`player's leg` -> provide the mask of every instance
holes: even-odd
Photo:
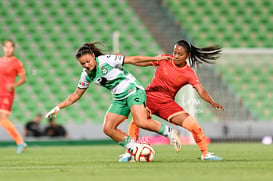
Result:
[[[15,141],[17,145],[17,153],[19,154],[23,152],[27,146],[24,142],[22,138],[18,132],[16,128],[12,122],[10,122],[9,117],[9,112],[5,110],[0,110],[0,124],[7,132]]]
[[[133,118],[132,119],[128,127],[128,135],[136,141],[139,139],[139,134],[140,128],[137,126],[136,125]],[[125,153],[120,155],[119,157],[119,161],[122,162],[127,162],[131,160],[132,160],[132,156],[130,152],[127,150]],[[147,118],[150,118],[150,115],[148,115]]]
[[[117,128],[119,124],[123,122],[126,118],[125,116],[109,112],[107,113],[106,114],[104,120],[103,130],[106,135],[107,135],[117,142],[121,142],[124,138],[128,136],[126,133],[121,130]]]
[[[13,124],[14,123],[10,122],[9,118],[8,113],[4,113],[3,111],[0,111],[0,124],[8,133],[15,141],[17,145],[19,145],[23,143],[24,142],[22,138],[18,132],[16,128]]]
[[[26,142],[25,144],[22,138],[18,132],[16,128],[9,119],[10,114],[13,102],[14,97],[11,95],[0,95],[0,124],[8,133],[15,141],[17,145],[17,153],[19,154],[23,152],[27,146]]]
[[[128,135],[132,138],[137,141],[139,137],[139,130],[140,132],[139,128],[139,126],[138,128],[134,122],[133,117],[129,125],[128,130]]]
[[[186,119],[188,120],[184,121],[186,118],[190,116],[183,108],[174,101],[171,101],[167,103],[161,105],[160,109],[158,111],[158,116],[159,116],[164,119],[169,121],[170,122],[183,127],[189,130],[192,134],[195,141],[199,147],[201,151],[204,155],[208,153],[207,148],[207,144],[206,139],[203,133],[202,129],[201,129],[196,121],[191,119]],[[151,102],[147,103],[150,105]]]
[[[152,119],[147,119],[147,114],[146,109],[144,105],[146,101],[146,95],[144,91],[140,89],[139,88],[135,94],[128,97],[128,105],[130,108],[132,115],[133,118],[136,125],[137,126],[144,129],[158,133],[170,139],[171,143],[175,146],[175,149],[177,152],[181,150],[181,142],[176,131],[164,124],[162,124]]]
[[[133,117],[128,127],[128,133],[129,137],[130,137],[136,141],[138,140],[139,134],[139,130],[140,128],[136,126],[136,124],[134,122]],[[119,158],[119,162],[128,162],[132,160],[133,160],[132,155],[129,150],[125,150],[127,151],[125,153],[120,155]]]
[[[137,145],[137,144],[134,139],[133,139],[124,132],[122,130],[118,129],[119,124],[123,122],[128,116],[130,112],[130,110],[128,106],[127,105],[127,101],[125,100],[114,100],[109,108],[107,113],[105,116],[103,129],[104,133],[120,144],[122,146],[126,148],[130,152],[134,151]]]
[[[134,150],[137,144],[134,140],[135,139],[130,138],[126,133],[119,129],[118,130],[118,126],[128,117],[125,116],[110,112],[107,112],[107,114],[105,116],[103,128],[104,133],[110,137],[115,141],[119,143],[120,145],[124,147],[131,152]]]
[[[223,159],[219,157],[212,154],[208,152],[207,145],[208,145],[206,139],[206,138],[202,129],[199,125],[197,121],[191,116],[188,113],[184,112],[185,113],[178,114],[174,116],[170,119],[171,122],[181,126],[185,128],[191,132],[194,139],[200,150],[202,154],[201,159],[204,160],[221,160]]]
[[[185,128],[191,132],[194,139],[196,143],[199,147],[199,148],[203,155],[205,155],[208,153],[207,148],[207,143],[206,138],[201,128],[198,123],[194,120],[194,118],[189,115],[189,114],[185,112],[180,114],[179,114],[171,118],[171,122],[181,126]]]
[[[174,130],[170,127],[164,124],[158,122],[152,119],[147,119],[146,114],[146,110],[144,106],[145,105],[133,105],[131,108],[131,112],[135,123],[136,125],[137,126],[144,129],[155,132],[166,137],[170,139],[171,144],[173,144],[175,148],[175,149],[178,153],[180,151],[182,147],[181,145],[181,141],[176,130]]]
[[[133,118],[132,119],[129,125],[128,130],[128,134],[129,136],[137,141],[139,138],[139,132],[140,130],[138,126],[136,126],[136,125]],[[151,119],[152,117],[151,110],[149,110],[146,106],[147,119]]]

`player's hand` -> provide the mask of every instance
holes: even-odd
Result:
[[[6,88],[8,92],[12,92],[13,89],[14,91],[15,86],[12,84],[7,84]]]
[[[56,107],[55,107],[48,112],[45,116],[45,118],[49,118],[53,116],[53,114],[55,118],[56,117],[58,112],[60,109],[57,105]]]
[[[152,118],[152,114],[150,109],[147,107],[146,108],[147,119],[151,119]]]
[[[216,109],[224,111],[224,107],[221,105],[217,103],[213,103],[212,106]]]
[[[118,56],[123,56],[119,50],[115,53],[114,54]]]
[[[157,56],[157,61],[168,60],[166,61],[171,61],[172,59],[172,57],[170,56]]]

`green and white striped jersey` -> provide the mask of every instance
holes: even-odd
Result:
[[[136,88],[143,89],[144,91],[144,89],[141,84],[137,81],[133,75],[123,68],[124,59],[125,57],[124,56],[110,55],[103,55],[96,58],[97,65],[96,69],[90,72],[86,69],[84,68],[81,75],[78,85],[78,88],[84,89],[88,88],[91,82],[93,82],[96,84],[104,87],[111,91],[114,100],[120,100],[125,98],[132,94],[136,91]]]

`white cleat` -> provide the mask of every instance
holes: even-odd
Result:
[[[176,130],[172,130],[170,142],[173,146],[174,144],[174,148],[176,152],[178,152],[182,149],[182,145],[178,132]]]

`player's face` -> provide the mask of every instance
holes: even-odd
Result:
[[[8,41],[4,43],[3,49],[4,51],[4,55],[7,57],[12,57],[14,54],[15,48],[12,42]]]
[[[86,54],[84,55],[79,58],[78,59],[78,60],[82,67],[88,69],[86,70],[91,71],[95,68],[96,68],[97,63],[96,65],[95,55],[94,54],[90,55],[91,54]]]
[[[186,64],[186,59],[191,55],[187,54],[187,53],[184,47],[179,45],[175,45],[174,48],[173,55],[175,64],[180,67],[183,66],[187,65]]]

